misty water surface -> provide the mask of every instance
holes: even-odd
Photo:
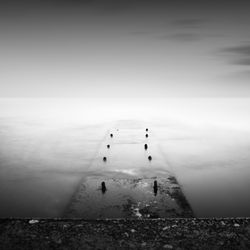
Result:
[[[82,180],[83,177],[97,174],[98,169],[93,168],[92,163],[96,158],[107,133],[115,126],[117,120],[98,122],[88,121],[64,122],[60,121],[52,123],[50,119],[39,119],[35,117],[16,116],[8,117],[1,115],[0,125],[0,216],[26,217],[30,216],[41,217],[60,217],[67,206]],[[139,120],[140,124],[147,124],[150,128],[151,133],[155,136],[158,149],[161,155],[161,162],[167,165],[157,170],[162,176],[170,170],[174,173],[196,216],[202,217],[219,216],[250,216],[250,201],[248,193],[250,186],[250,133],[246,126],[239,126],[244,123],[244,119],[229,123],[229,119],[219,120],[218,124],[197,122],[193,119],[182,121],[170,117],[170,119],[157,119]],[[148,175],[153,174],[155,170],[147,168],[138,160],[138,166],[131,166],[123,160],[119,167],[110,165],[109,173],[114,172],[138,177],[141,173]],[[131,143],[131,158],[136,159],[135,144]],[[122,158],[122,150],[114,150],[114,156]],[[138,120],[130,119],[130,127],[137,126]],[[123,120],[119,120],[121,125]]]

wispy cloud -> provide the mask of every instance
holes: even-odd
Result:
[[[240,46],[229,47],[221,49],[220,51],[222,55],[228,58],[228,60],[231,64],[242,65],[250,65],[250,45],[238,45]]]
[[[167,30],[166,27],[161,27],[157,32],[153,31],[146,31],[148,32],[142,31],[132,32],[131,35],[143,36],[148,35],[154,35],[155,39],[166,40],[181,42],[185,43],[185,42],[189,43],[199,41],[206,37],[207,36],[202,33],[202,29],[203,25],[208,21],[204,19],[196,19],[192,18],[194,19],[179,19],[171,22],[170,19],[167,24]]]
[[[133,31],[128,33],[133,36],[143,36],[150,35],[153,33],[149,31]]]
[[[207,22],[208,21],[204,19],[192,18],[190,19],[182,19],[174,20],[176,21],[172,22],[172,25],[176,27],[176,28],[185,29],[199,29],[204,26]]]
[[[250,81],[249,83],[250,75],[250,70],[238,70],[240,71],[235,71],[222,75],[218,76],[225,81],[222,82],[226,82],[228,84],[233,84],[239,86],[250,86]]]
[[[179,42],[193,42],[198,41],[202,39],[202,36],[196,33],[173,33],[175,34],[170,34],[159,36],[159,39],[166,40],[171,40]]]
[[[168,25],[170,32],[168,30],[166,34],[160,36],[159,39],[167,40],[171,40],[179,42],[188,43],[199,41],[206,37],[202,32],[204,26],[207,22],[207,20],[198,18],[188,18],[184,19],[178,19],[168,23],[170,24]]]

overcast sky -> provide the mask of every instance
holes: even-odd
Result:
[[[215,1],[121,0],[91,0],[81,1],[43,0],[21,1],[1,1],[0,6],[0,97],[182,97],[233,97],[250,97],[250,4],[245,1]]]

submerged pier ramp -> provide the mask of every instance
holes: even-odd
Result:
[[[193,212],[174,174],[166,163],[162,154],[158,143],[149,127],[140,122],[130,121],[119,121],[111,128],[101,146],[99,151],[89,167],[91,174],[83,176],[82,180],[64,214],[64,217],[71,218],[93,219],[130,218],[138,219],[143,218],[160,218],[183,217],[194,217]]]

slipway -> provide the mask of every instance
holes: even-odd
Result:
[[[108,132],[98,152],[89,167],[90,176],[86,172],[84,176],[65,211],[64,216],[70,218],[98,219],[111,218],[160,218],[183,217],[194,217],[193,212],[174,174],[166,163],[156,139],[151,130],[139,122],[122,121],[115,124]]]

